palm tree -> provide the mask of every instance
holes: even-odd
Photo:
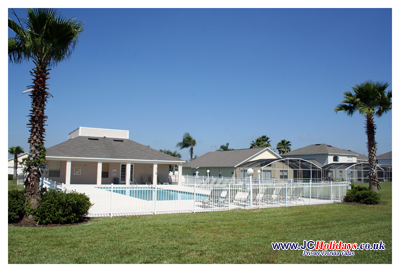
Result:
[[[79,34],[83,31],[82,24],[74,19],[68,19],[62,18],[54,9],[27,9],[27,18],[21,21],[14,13],[18,20],[19,24],[9,18],[8,23],[9,28],[15,33],[16,36],[8,39],[8,52],[10,61],[16,63],[20,63],[25,60],[32,60],[35,66],[30,73],[33,78],[33,84],[28,86],[30,93],[32,108],[30,111],[30,117],[28,125],[30,133],[29,141],[30,149],[28,157],[26,161],[27,170],[27,174],[25,182],[27,204],[34,208],[38,207],[38,201],[40,197],[39,185],[41,174],[39,168],[44,162],[45,151],[44,147],[45,123],[47,117],[45,114],[45,107],[47,100],[51,94],[47,90],[47,83],[50,69],[65,59],[70,57],[77,43]],[[25,215],[24,219],[34,220],[32,215]]]
[[[13,180],[17,180],[18,161],[18,155],[24,153],[24,152],[23,148],[19,146],[14,146],[16,147],[10,147],[8,151],[11,155],[14,155],[14,169]]]
[[[291,142],[284,139],[280,141],[277,145],[277,149],[279,153],[279,154],[283,154],[287,153],[291,151]]]
[[[226,143],[226,145],[221,145],[219,151],[227,151],[234,150],[229,148],[229,143]]]
[[[183,140],[176,145],[176,147],[179,147],[181,149],[186,148],[190,148],[189,150],[191,161],[193,158],[193,148],[196,144],[196,140],[192,138],[192,137],[189,133],[185,133],[183,136]]]
[[[265,135],[264,135],[260,137],[259,137],[254,141],[251,142],[250,147],[251,148],[269,147],[271,146],[270,142],[270,138]]]
[[[368,142],[367,141],[368,151],[368,158],[370,171],[369,176],[369,189],[376,192],[380,189],[380,185],[377,176],[376,144],[375,140],[376,126],[374,120],[374,116],[380,117],[385,113],[387,113],[392,107],[391,97],[392,99],[392,91],[385,92],[389,85],[388,83],[383,83],[377,82],[367,81],[359,85],[352,86],[354,93],[350,92],[344,92],[344,100],[333,110],[336,112],[342,111],[351,117],[356,110],[362,115],[366,117],[366,131]]]

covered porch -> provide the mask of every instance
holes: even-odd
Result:
[[[72,159],[70,160],[46,160],[47,167],[44,176],[53,180],[59,183],[63,183],[66,185],[98,185],[117,184],[121,185],[144,184],[181,184],[182,178],[182,162],[160,161],[127,161],[105,160],[99,160],[95,161],[91,160]],[[178,168],[177,176],[173,170],[171,176],[169,169],[171,165],[173,169]]]

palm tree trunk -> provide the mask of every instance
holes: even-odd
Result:
[[[191,146],[190,148],[190,152],[191,162],[193,159],[193,146]]]
[[[18,155],[16,154],[14,154],[14,169],[13,180],[17,180],[18,163]]]
[[[48,70],[45,65],[36,64],[36,66],[31,73],[34,78],[33,90],[30,95],[32,100],[32,106],[30,118],[28,125],[30,129],[30,136],[29,140],[30,146],[30,151],[27,160],[27,174],[25,182],[26,193],[25,195],[26,199],[25,202],[26,206],[34,209],[38,208],[41,195],[40,194],[40,177],[41,179],[40,166],[43,164],[42,151],[44,147],[44,140],[45,130],[44,125],[47,118],[45,114],[45,107],[48,97],[46,82],[48,78]],[[33,215],[29,214],[29,210],[27,210],[23,220],[33,223],[34,219]]]
[[[370,171],[369,172],[369,189],[377,193],[380,187],[380,186],[377,175],[377,167],[376,150],[375,133],[376,127],[374,123],[374,120],[372,115],[368,115],[366,119],[366,130],[368,142],[368,158]]]

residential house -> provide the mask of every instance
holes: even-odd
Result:
[[[378,164],[387,165],[392,165],[392,151],[385,153],[381,155],[377,156]]]
[[[19,175],[23,174],[23,169],[24,167],[22,163],[22,160],[28,157],[28,153],[24,153],[18,156],[18,161],[17,174]],[[8,174],[14,174],[14,158],[10,158],[9,160],[8,158]]]
[[[182,172],[184,176],[189,175],[221,177],[241,177],[245,176],[245,169],[237,167],[245,162],[255,161],[265,159],[277,159],[281,157],[269,148],[254,148],[252,149],[243,149],[224,151],[209,152],[187,163],[183,164],[182,168],[183,168]],[[256,168],[253,169],[256,173]]]
[[[342,149],[325,144],[314,144],[301,148],[297,149],[282,155],[282,157],[287,158],[300,158],[308,160],[314,160],[318,162],[323,165],[327,165],[333,163],[354,163],[358,162],[358,156],[362,161],[366,157],[362,155],[350,150]]]

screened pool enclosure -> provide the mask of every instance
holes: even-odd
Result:
[[[368,182],[369,174],[369,164],[365,162],[359,163],[333,163],[326,165],[322,168],[323,174],[327,180],[341,180],[357,182],[357,183]],[[387,181],[392,182],[392,165],[377,165],[378,179],[381,182]]]
[[[259,179],[263,182],[280,181],[305,182],[334,181],[341,181],[368,182],[369,166],[368,162],[350,163],[332,163],[324,166],[320,166],[321,164],[313,160],[308,160],[297,158],[284,158],[282,159],[274,159],[260,160],[244,163],[238,166],[241,171],[241,178],[246,177],[246,171],[250,168],[254,169],[253,179]],[[392,165],[377,165],[378,179],[380,181],[392,181]]]
[[[278,181],[309,182],[310,180],[313,182],[320,181],[323,179],[323,175],[322,168],[315,163],[311,161],[298,158],[285,158],[281,159],[267,159],[248,162],[242,164],[237,167],[241,169],[242,177],[246,177],[245,176],[247,169],[252,168],[254,171],[253,178],[258,179],[265,182]]]

